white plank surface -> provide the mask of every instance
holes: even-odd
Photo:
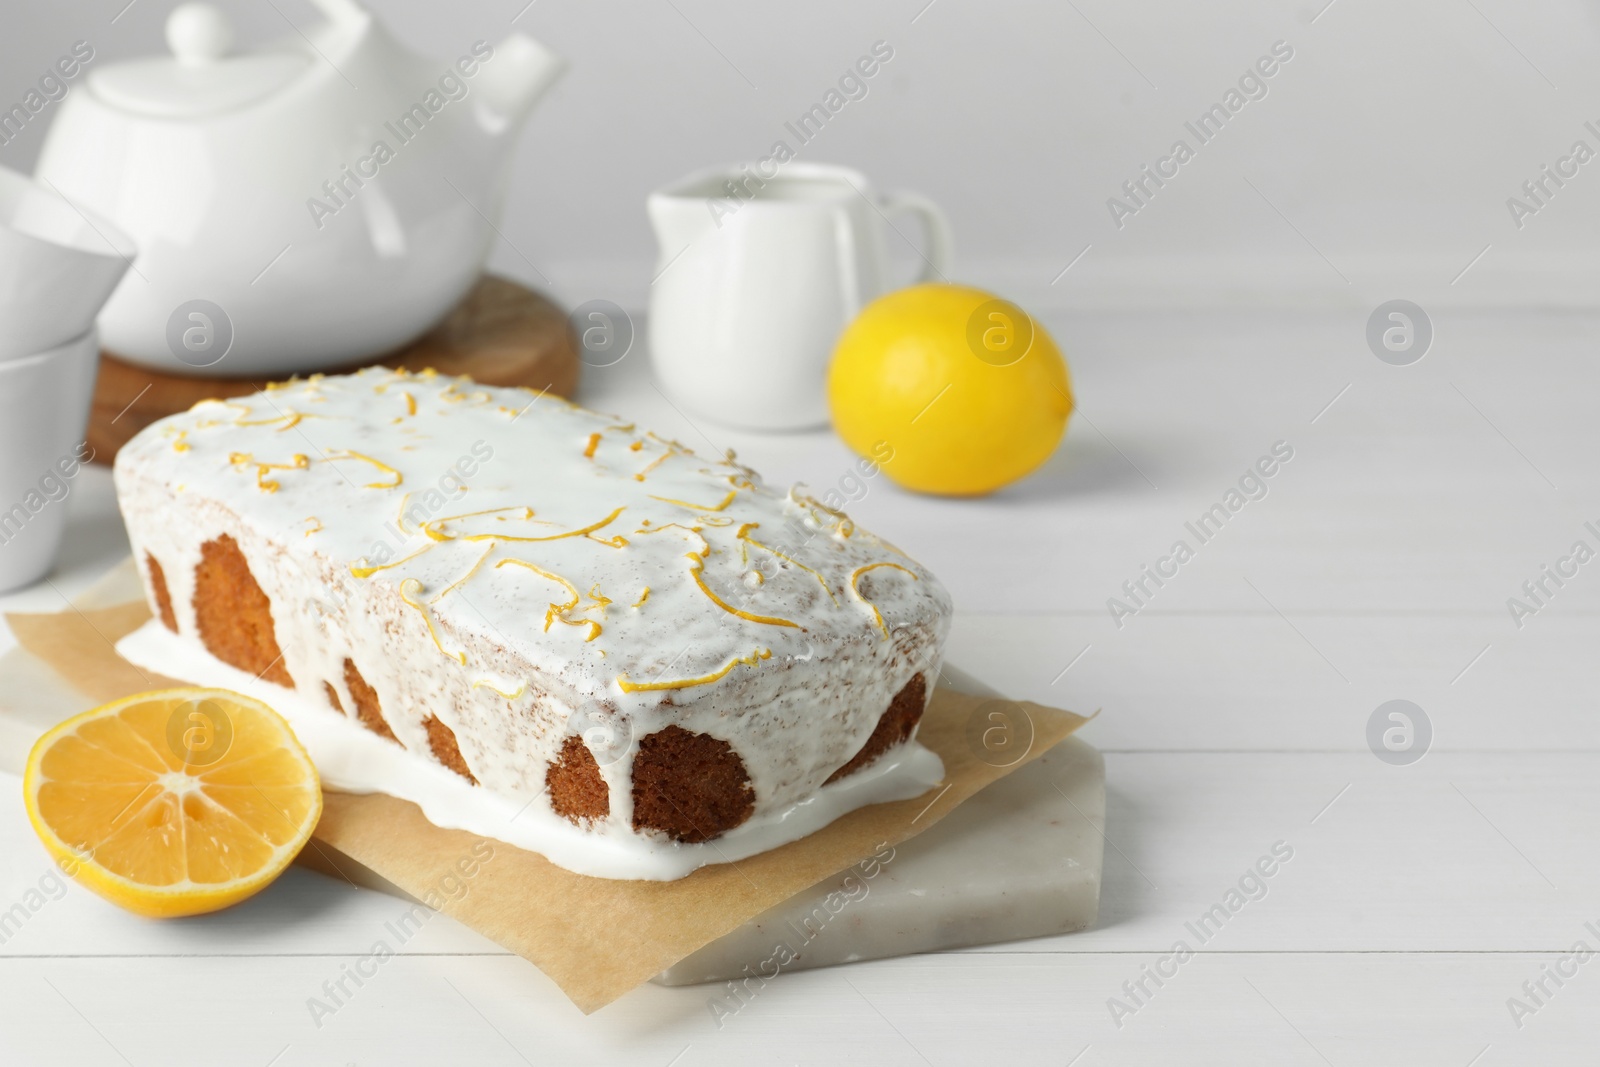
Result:
[[[1082,734],[1108,754],[1107,870],[1098,925],[1067,937],[782,976],[718,1029],[706,1004],[719,990],[644,988],[585,1020],[529,965],[440,916],[319,1028],[305,1002],[381,938],[397,903],[296,869],[262,896],[220,916],[166,925],[132,919],[72,885],[0,942],[0,1062],[323,1064],[412,1062],[717,1064],[758,1062],[1035,1063],[1538,1064],[1592,1063],[1600,963],[1588,962],[1518,1029],[1505,1003],[1580,938],[1600,950],[1600,806],[1597,640],[1600,636],[1600,561],[1584,568],[1519,630],[1504,605],[1522,584],[1600,521],[1593,317],[1439,315],[1433,352],[1411,368],[1386,367],[1364,348],[1365,308],[1317,315],[1049,317],[1071,361],[1082,404],[1064,449],[1033,479],[983,502],[911,498],[877,477],[850,511],[927,561],[949,584],[959,605],[951,659],[1012,694],[1101,715]],[[638,350],[616,368],[590,373],[584,398],[698,446],[732,447],[772,480],[836,486],[853,461],[831,435],[748,436],[687,420],[655,393]],[[1292,442],[1296,458],[1138,614],[1117,628],[1104,604],[1277,439]],[[124,551],[105,473],[92,471],[74,489],[68,551],[52,583],[0,601],[5,610],[54,610]],[[1280,840],[1295,855],[1120,1029],[1106,1007]],[[1410,767],[1384,765],[1366,748],[1366,721],[1380,703],[1400,696],[1423,707],[1436,731],[1431,752]],[[21,812],[15,778],[0,779],[0,914],[49,871]]]

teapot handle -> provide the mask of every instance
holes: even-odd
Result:
[[[914,284],[938,280],[948,280],[947,276],[953,266],[953,232],[947,217],[934,201],[916,192],[900,190],[884,194],[881,207],[886,215],[910,213],[921,217],[926,239],[927,251],[918,255],[924,260],[925,267],[914,280]]]

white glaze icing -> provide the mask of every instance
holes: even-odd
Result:
[[[585,830],[543,808],[471,785],[452,772],[400,749],[331,709],[218,661],[192,640],[174,634],[153,619],[117,643],[117,652],[134,664],[198,685],[230,689],[255,697],[286,716],[328,786],[347,792],[391,794],[416,803],[433,824],[489,837],[543,855],[565,869],[594,877],[674,881],[705,865],[737,861],[806,836],[858,807],[917,797],[942,781],[944,770],[939,757],[915,741],[899,746],[865,769],[829,785],[787,809],[758,816],[713,841],[689,845],[641,835],[606,835]]]
[[[415,760],[433,764],[423,722],[431,713],[454,731],[464,760],[486,792],[557,819],[544,792],[545,768],[570,733],[588,740],[609,790],[610,815],[576,830],[644,856],[664,842],[632,828],[631,766],[639,739],[669,724],[727,740],[743,760],[756,800],[750,826],[782,820],[864,744],[891,699],[916,673],[935,678],[951,612],[947,592],[923,567],[796,489],[779,496],[733,459],[710,460],[616,419],[524,390],[492,389],[463,380],[373,370],[290,383],[233,402],[208,401],[146,429],[118,453],[117,492],[149,593],[148,554],[161,564],[180,632],[195,648],[194,573],[202,544],[225,533],[235,538],[271,605],[284,664],[306,703],[321,703],[324,682],[353,710],[341,664],[350,657],[379,698],[386,722]]]

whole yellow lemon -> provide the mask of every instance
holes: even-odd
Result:
[[[840,337],[829,370],[828,393],[835,429],[855,452],[878,459],[892,480],[914,491],[955,496],[983,495],[1021,478],[1042,464],[1057,447],[1074,404],[1067,369],[1060,351],[1045,329],[1017,306],[979,289],[931,282],[887,294],[867,306]]]

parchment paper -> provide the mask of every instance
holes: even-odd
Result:
[[[917,737],[945,761],[945,782],[921,797],[859,809],[806,838],[736,863],[707,866],[676,882],[615,881],[573,874],[528,851],[430,824],[414,804],[383,795],[354,795],[325,790],[325,810],[313,840],[309,865],[325,871],[339,866],[317,842],[353,859],[430,907],[444,912],[537,965],[586,1013],[595,1011],[704,945],[814,884],[933,825],[975,792],[1042,754],[1087,721],[1079,715],[1038,705],[972,696],[937,686]],[[22,648],[0,660],[0,691],[20,696],[45,666],[51,668],[82,697],[67,713],[142,691],[182,684],[138,669],[114,654],[114,642],[150,617],[141,601],[105,607],[78,606],[59,614],[6,616]],[[0,740],[36,736],[63,714],[20,711],[13,695]],[[986,744],[998,724],[1012,745],[999,759]]]

